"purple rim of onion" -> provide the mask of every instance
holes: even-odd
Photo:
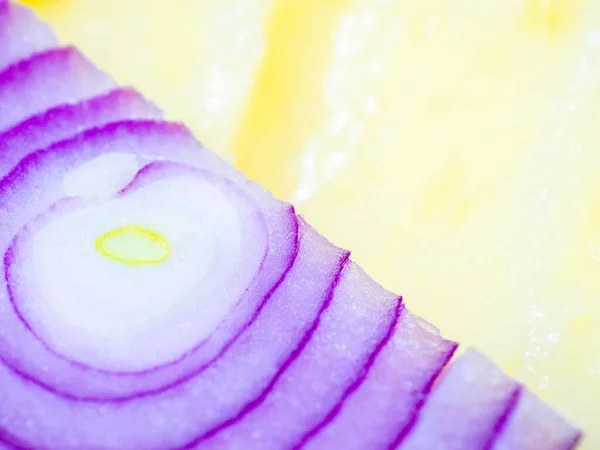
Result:
[[[30,118],[13,127],[0,135],[0,178],[6,176],[15,165],[28,154],[62,140],[67,139],[83,130],[101,126],[109,123],[134,119],[159,119],[163,116],[161,111],[132,88],[118,88],[104,95],[80,102],[73,105],[62,105]]]
[[[414,425],[401,442],[403,448],[409,450],[437,448],[442,444],[450,449],[462,449],[468,445],[483,449],[488,448],[502,428],[507,417],[514,409],[521,389],[518,383],[508,377],[490,361],[475,351],[470,350],[456,361],[433,390],[421,411]],[[455,412],[450,418],[447,413],[449,408],[453,408]]]
[[[293,206],[280,201],[198,143],[185,127],[160,121],[162,113],[133,89],[121,89],[74,48],[58,49],[52,30],[25,8],[0,0],[0,130],[0,209],[3,219],[0,236],[6,282],[0,289],[0,448],[32,450],[99,449],[142,450],[209,448],[409,449],[426,448],[515,450],[574,449],[582,434],[480,354],[470,350],[440,376],[458,345],[441,337],[437,329],[409,312],[399,297],[383,289],[349,258],[349,252],[332,245],[295,213]],[[150,255],[138,260],[110,253],[115,250]],[[124,236],[135,236],[134,241],[109,247]],[[135,247],[141,238],[149,247]]]
[[[48,49],[57,46],[57,41],[51,28],[35,16],[32,11],[17,4],[4,0],[0,0],[0,42],[2,46],[0,53],[0,71],[14,63],[37,53]]]
[[[106,93],[116,87],[115,81],[98,69],[73,47],[58,49],[53,49],[35,55],[28,59],[17,62],[0,73],[0,131],[6,130],[31,116],[35,115],[62,104],[72,104],[91,97]]]
[[[502,431],[490,447],[493,450],[533,450],[545,448],[551,449],[555,448],[569,450],[575,448],[583,435],[578,431],[573,429],[571,425],[529,391],[523,390],[514,411],[507,419]]]
[[[423,404],[434,382],[457,348],[457,344],[441,338],[437,329],[414,315],[404,307],[392,337],[375,360],[364,379],[344,400],[343,405],[321,424],[307,433],[297,444],[297,448],[317,449],[330,448],[360,449],[365,448],[396,448],[395,442],[398,435],[411,426]]]
[[[377,286],[354,263],[348,262],[345,266],[335,287],[330,304],[322,316],[313,336],[304,349],[281,376],[260,405],[239,419],[220,434],[207,436],[210,440],[202,442],[203,446],[217,448],[229,445],[235,447],[247,445],[259,431],[260,445],[264,448],[292,448],[295,441],[299,441],[310,427],[318,427],[332,415],[359,384],[363,382],[378,355],[390,340],[402,310],[402,300]],[[301,393],[297,393],[297,386],[305,386]],[[301,413],[289,414],[296,407]]]

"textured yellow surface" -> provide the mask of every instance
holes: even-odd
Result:
[[[171,118],[185,120],[206,144],[230,159],[281,197],[294,201],[313,224],[337,244],[354,250],[354,258],[384,285],[404,295],[410,307],[440,327],[446,336],[478,346],[586,431],[585,449],[600,449],[600,364],[600,45],[600,0],[202,0],[58,0],[33,3],[41,15],[55,25],[64,41],[74,42],[121,81],[133,84],[164,107]]]

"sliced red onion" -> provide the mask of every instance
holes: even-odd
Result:
[[[439,377],[457,345],[440,337],[438,330],[408,311],[397,296],[380,287],[349,259],[349,253],[331,244],[295,214],[293,207],[279,200],[199,144],[185,127],[146,119],[160,119],[160,112],[133,90],[114,89],[114,82],[73,49],[48,50],[56,45],[52,33],[27,10],[0,0],[0,72],[0,99],[0,216],[0,243],[5,281],[0,287],[0,448],[33,450],[106,449],[132,450],[309,448],[314,449],[569,449],[576,444],[580,433],[475,351],[468,352]]]
[[[575,448],[581,437],[581,433],[533,394],[524,390],[513,413],[508,419],[503,431],[492,446],[492,450],[537,450],[541,449],[560,450],[570,450]]]
[[[300,229],[292,210],[203,148],[181,126],[147,121],[129,121],[105,125],[28,155],[0,184],[0,211],[6,219],[1,235],[8,286],[0,291],[0,386],[11,386],[0,391],[0,441],[11,448],[44,449],[98,448],[103,449],[248,448],[383,448],[413,445],[424,432],[427,444],[447,442],[442,430],[455,430],[464,445],[490,446],[506,421],[515,383],[503,378],[480,357],[460,358],[420,410],[436,377],[451,356],[456,345],[439,337],[438,331],[402,308],[396,297],[378,286],[338,250],[300,220]],[[240,275],[222,277],[209,291],[177,290],[181,284],[171,277],[153,287],[148,278],[138,278],[139,289],[120,297],[129,288],[119,283],[119,271],[131,269],[109,260],[95,264],[92,248],[85,245],[108,229],[122,227],[143,217],[142,225],[167,236],[175,234],[163,220],[177,216],[200,232],[187,245],[190,255],[203,258],[211,252],[201,239],[218,234],[223,225],[237,223],[247,231],[229,231],[220,244],[233,243],[241,252],[219,251],[225,262],[191,263],[201,273],[214,265],[216,278],[231,268]],[[226,303],[212,321],[193,310],[217,299]],[[194,224],[204,207],[218,215],[218,227]],[[454,403],[460,414],[435,406],[467,390],[477,389]],[[76,301],[86,293],[80,282],[90,274],[91,303],[82,308]],[[467,418],[477,417],[479,427],[461,429],[459,417]],[[490,382],[500,379],[506,390],[489,392]],[[182,303],[178,304],[158,287],[167,286]],[[127,303],[138,291],[144,293],[129,310]],[[186,332],[183,320],[188,316],[195,330]],[[99,309],[97,324],[85,309]],[[85,262],[86,271],[77,268],[69,259]],[[121,311],[119,320],[110,320],[110,310]],[[114,283],[109,277],[111,266],[116,265]],[[149,298],[152,308],[144,309],[143,298]],[[103,292],[101,280],[115,290]],[[117,326],[116,337],[104,334]],[[471,379],[476,367],[482,378]],[[238,234],[246,241],[226,237]],[[168,308],[161,312],[163,298]]]
[[[348,254],[332,246],[301,221],[298,250],[290,210],[200,147],[182,127],[151,122],[122,122],[95,129],[27,156],[0,184],[0,209],[7,218],[0,240],[4,248],[8,290],[1,291],[0,386],[11,386],[0,392],[1,440],[13,448],[48,449],[93,448],[147,449],[164,448],[266,448],[387,448],[409,429],[435,377],[453,353],[455,345],[440,338],[436,331],[403,309],[393,295],[381,289],[353,264],[346,264]],[[216,252],[242,272],[240,302],[230,301],[214,321],[195,314],[193,298],[200,304],[227,298],[229,283],[207,292],[188,290],[173,296],[185,299],[174,314],[160,312],[162,298],[173,309],[172,299],[143,277],[135,282],[143,298],[154,298],[149,316],[142,301],[129,310],[122,306],[138,291],[119,297],[127,288],[102,275],[84,244],[107,228],[124,226],[143,217],[142,224],[170,236],[168,217],[190,217],[193,230],[201,230],[199,244],[190,243],[191,255],[205,257],[210,251],[202,237],[218,235],[222,227],[233,222],[256,231],[229,231],[221,242],[243,248],[234,236],[247,237],[245,250]],[[447,443],[443,430],[454,429],[463,444],[488,445],[500,428],[515,387],[475,357],[459,359],[435,390],[402,444],[410,447],[424,431],[429,443]],[[265,275],[268,258],[259,249],[277,243],[288,252],[274,255],[279,276]],[[114,294],[94,293],[84,309],[76,302],[87,292],[79,287],[89,274],[91,292],[115,284]],[[181,320],[188,311],[198,334],[183,343],[168,337],[182,334]],[[217,212],[219,227],[194,224],[196,208]],[[112,301],[99,325],[86,316],[86,308],[101,308],[104,298]],[[92,268],[74,277],[69,257]],[[480,426],[461,430],[459,416],[466,420],[475,416]],[[440,408],[449,397],[461,416]],[[121,323],[115,340],[102,333]],[[106,313],[121,310],[121,320],[113,322]],[[191,264],[195,268],[219,267],[219,263]],[[157,355],[144,351],[159,343]],[[167,280],[163,285],[179,288],[180,283]],[[257,281],[263,276],[271,281],[264,287]],[[195,194],[181,200],[176,192]],[[68,192],[84,192],[78,197],[67,197]],[[455,398],[468,388],[470,396]],[[140,324],[135,314],[147,314]],[[131,204],[118,205],[136,195]],[[162,318],[147,330],[143,326]],[[227,263],[214,276],[227,271]],[[476,367],[481,378],[472,379]]]
[[[501,370],[485,357],[473,350],[467,350],[451,367],[436,386],[422,408],[413,427],[400,443],[399,449],[408,450],[443,448],[450,450],[489,449],[514,409],[521,391],[520,385],[505,375]]]
[[[103,94],[116,87],[115,82],[107,75],[96,68],[78,51],[71,47],[66,48],[49,50],[16,63],[0,73],[0,131],[5,130],[30,117],[62,104],[76,103],[84,99]]]
[[[48,49],[57,45],[57,41],[51,28],[46,24],[38,19],[29,9],[6,0],[0,0],[0,71],[14,63],[22,59],[27,58],[34,54]]]
[[[42,149],[54,143],[70,137],[84,130],[102,125],[127,119],[158,119],[162,117],[162,112],[155,106],[134,90],[129,88],[118,88],[104,95],[80,102],[76,104],[62,105],[26,120],[0,135],[0,178],[5,176],[19,161],[33,151]]]

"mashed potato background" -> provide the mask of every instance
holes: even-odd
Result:
[[[28,2],[56,28],[63,41],[76,44],[121,82],[135,86],[166,109],[169,118],[186,122],[205,143],[284,199],[293,201],[310,222],[337,244],[352,249],[355,260],[384,285],[404,295],[408,306],[441,328],[446,336],[480,348],[572,420],[580,424],[588,434],[583,449],[600,448],[600,364],[600,1],[596,0],[201,0],[49,0]]]

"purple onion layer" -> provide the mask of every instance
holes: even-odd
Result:
[[[162,112],[133,89],[127,88],[118,88],[104,95],[85,100],[78,103],[58,106],[39,115],[29,118],[10,129],[0,135],[0,178],[4,177],[23,158],[34,151],[39,150],[79,133],[84,130],[123,120],[144,119],[158,119],[162,118]]]
[[[52,30],[48,25],[37,18],[31,10],[7,0],[0,0],[0,71],[11,65],[36,53],[49,49],[58,45],[56,38]]]
[[[436,329],[404,308],[390,338],[367,371],[361,383],[347,395],[338,411],[322,426],[309,430],[300,443],[302,448],[313,449],[342,448],[347,449],[387,449],[412,422],[436,378],[456,349],[457,344],[442,338]]]
[[[115,88],[116,84],[109,76],[99,70],[78,51],[71,47],[59,49],[54,49],[33,55],[28,59],[22,60],[6,68],[0,75],[0,131],[4,131],[30,117],[62,104],[72,104],[77,103],[84,99],[103,94]]]
[[[356,385],[360,384],[382,348],[387,344],[398,321],[402,307],[401,300],[375,283],[354,263],[346,264],[333,294],[331,304],[321,317],[313,337],[303,350],[277,381],[262,402],[230,426],[203,443],[203,448],[243,449],[250,445],[266,449],[290,448],[301,441],[307,429],[316,428],[326,423],[330,414],[334,414]]]
[[[399,448],[405,450],[423,450],[437,448],[453,450],[487,449],[502,430],[506,420],[513,411],[521,391],[519,384],[505,375],[502,371],[484,356],[473,350],[469,350],[455,361],[435,387],[423,406],[413,427],[400,443]]]
[[[557,450],[570,450],[575,448],[581,437],[581,433],[533,394],[525,390],[520,397],[513,413],[507,420],[503,431],[498,437],[492,446],[492,450],[536,450],[540,449]]]

